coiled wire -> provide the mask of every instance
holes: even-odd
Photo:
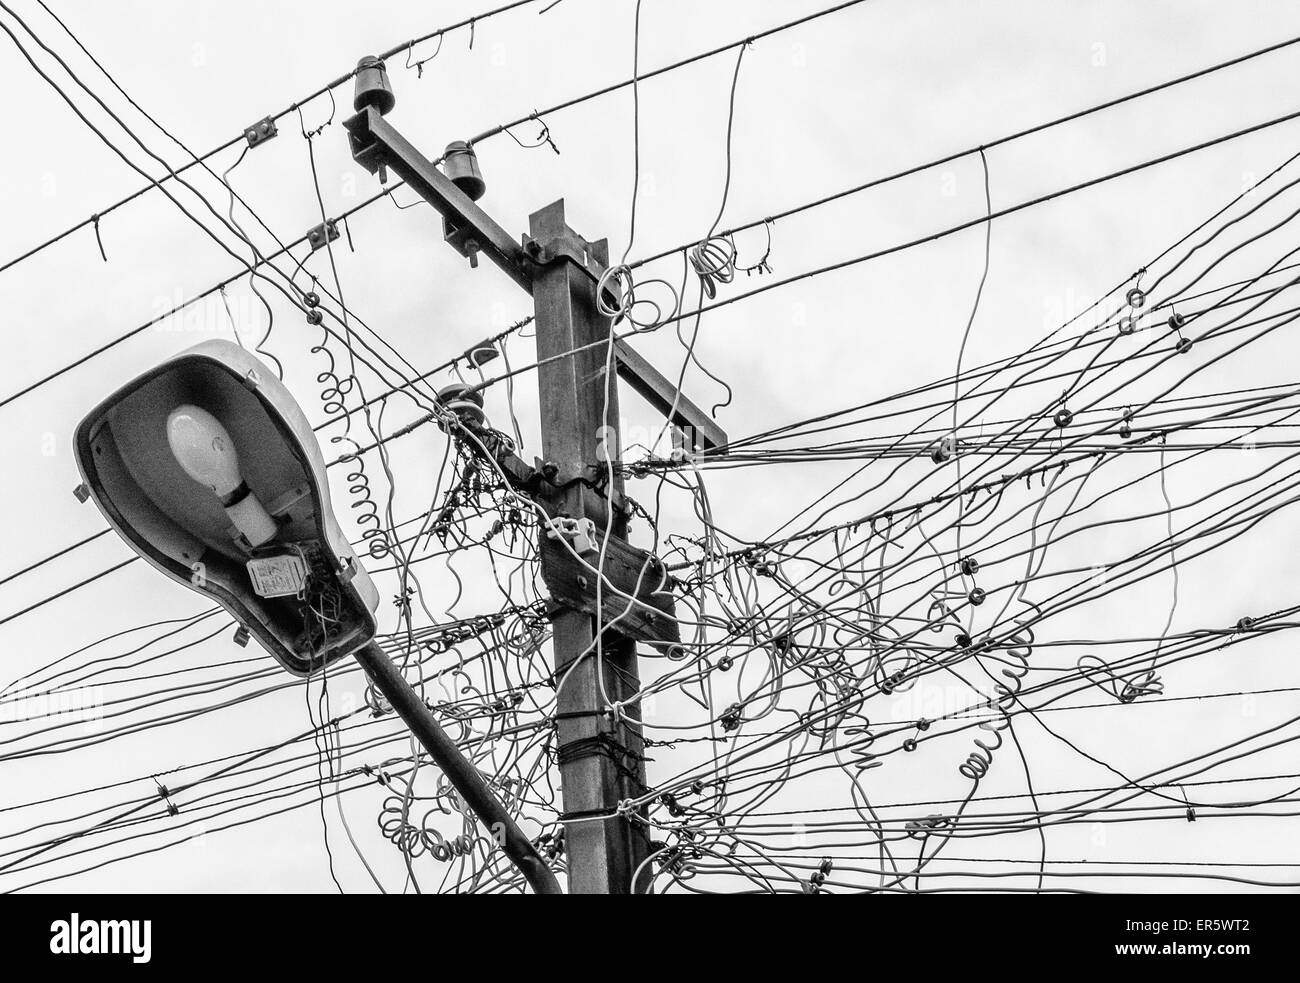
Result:
[[[1035,636],[1032,629],[1017,619],[1022,628],[1010,637],[1003,649],[1011,664],[1001,669],[1001,675],[1007,682],[995,681],[993,689],[996,695],[990,707],[996,712],[976,725],[985,733],[973,739],[976,748],[957,769],[964,777],[977,782],[985,776],[991,767],[994,754],[1003,744],[1003,733],[1010,725],[1010,710],[1017,703],[1024,679],[1029,671],[1029,660],[1032,654]],[[988,743],[984,739],[985,734],[991,739]]]

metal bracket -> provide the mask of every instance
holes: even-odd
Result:
[[[522,236],[523,250],[537,265],[547,265],[567,258],[598,284],[608,268],[594,257],[592,244],[573,233],[565,235],[552,236],[544,240],[537,240],[526,234]],[[620,299],[620,293],[614,283],[606,284],[607,303],[612,307],[617,307]]]
[[[721,452],[727,447],[728,436],[713,419],[678,390],[674,384],[622,340],[615,343],[618,376],[683,432],[687,449]]]
[[[462,422],[461,427],[475,438],[469,444],[470,450],[496,464],[512,487],[530,495],[537,493],[544,479],[541,469],[530,465],[516,454],[511,447],[492,431],[474,423]]]
[[[570,609],[600,615],[601,627],[641,642],[668,647],[681,645],[680,628],[675,616],[675,583],[657,557],[615,536],[602,540],[594,523],[576,531],[575,540],[586,540],[586,532],[595,532],[596,540],[562,545],[558,537],[542,536],[539,541],[542,577],[554,603]],[[597,578],[590,555],[592,551],[603,552],[602,576],[609,582],[600,592],[600,605],[596,604]],[[591,545],[586,560],[574,556],[581,545]]]
[[[531,296],[533,286],[532,263],[523,250],[494,220],[413,146],[371,105],[343,123],[348,132],[354,160],[373,173],[388,167],[444,217],[451,244],[465,255],[484,255],[500,268]],[[471,240],[476,248],[470,249]]]
[[[338,239],[340,235],[335,220],[328,220],[309,230],[306,237],[313,252]]]
[[[252,148],[273,138],[278,134],[277,124],[272,117],[268,116],[250,126],[245,128],[244,134],[248,147]]]
[[[486,340],[470,348],[465,354],[466,359],[472,367],[478,368],[500,357],[500,352],[495,343],[490,340]]]

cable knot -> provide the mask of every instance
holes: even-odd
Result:
[[[100,222],[101,214],[96,212],[92,214],[91,219],[98,247],[104,262],[108,262],[100,231]]]
[[[615,701],[606,705],[605,710],[606,715],[610,716],[617,722],[624,722],[628,719],[623,709],[625,705],[623,701]]]

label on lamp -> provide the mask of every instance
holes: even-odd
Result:
[[[299,554],[284,554],[275,556],[250,559],[245,563],[254,589],[258,595],[268,598],[300,594],[307,581],[308,572],[306,563]]]

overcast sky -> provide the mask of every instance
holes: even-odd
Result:
[[[1289,3],[874,0],[753,43],[739,68],[725,227],[753,220],[1300,34],[1300,9]],[[983,267],[985,236],[981,228],[767,292],[705,316],[695,353],[734,393],[717,419],[735,438],[951,376]],[[359,58],[482,11],[483,3],[118,2],[60,2],[58,13],[129,94],[191,149],[207,151],[350,69]],[[987,281],[963,360],[969,366],[1019,352],[1125,278],[1297,150],[1300,122],[1287,123],[995,221]],[[0,366],[0,397],[17,391],[240,269],[156,190],[99,222],[106,263],[88,227],[0,275],[7,349]],[[633,1],[559,0],[489,18],[448,35],[421,73],[389,60],[397,107],[389,119],[431,158],[446,145],[631,75]],[[987,152],[991,201],[996,210],[1295,110],[1300,51],[1293,48]],[[487,262],[475,270],[444,244],[436,213],[379,202],[356,215],[334,253],[348,304],[417,367],[434,366],[531,312],[528,298]],[[224,306],[211,300],[140,334],[2,408],[9,535],[1,577],[104,528],[100,513],[74,499],[73,427],[105,393],[205,337],[232,337]],[[301,684],[215,713],[74,751],[4,760],[5,749],[37,747],[34,721],[0,724],[0,829],[11,832],[150,794],[149,774],[283,740],[310,727]],[[0,36],[9,148],[0,185],[0,261],[15,256],[142,186],[142,178],[106,147]],[[564,197],[571,226],[619,256],[627,245],[633,169],[632,90],[625,89],[544,117],[559,154],[497,137],[479,146],[488,210],[516,236],[536,209]],[[702,237],[722,202],[729,89],[737,61],[734,49],[641,85],[641,188],[631,259]],[[737,278],[725,296],[932,233],[985,213],[980,159],[974,154],[773,225],[769,275]],[[315,806],[52,883],[51,890],[334,891]],[[1139,774],[1289,720],[1294,694],[1061,712],[1052,722],[1094,757]],[[0,627],[0,687],[107,634],[204,610],[206,601],[138,563]],[[1295,861],[1288,819],[1244,818],[1193,823],[1082,824],[1051,834],[1054,859]],[[1187,566],[1172,631],[1222,625],[1293,602],[1297,564],[1286,514],[1233,547]],[[640,64],[655,68],[830,5],[826,0],[645,0]],[[750,540],[776,529],[861,462],[769,466],[707,473],[717,523]],[[298,238],[320,219],[307,151],[296,117],[284,118],[277,139],[248,153],[229,180],[281,239]],[[1167,696],[1293,686],[1300,680],[1283,636],[1164,674]],[[331,121],[314,141],[325,209],[333,216],[375,192],[379,182],[351,161],[341,121],[351,112],[351,82],[301,107],[307,130]],[[1170,607],[1171,580],[1159,577],[1052,625],[1051,639],[1159,635]],[[960,799],[967,789],[955,768],[970,747],[968,733],[874,773],[881,801]],[[0,618],[128,557],[127,547],[110,535],[0,587]],[[448,438],[429,426],[393,443],[394,517],[406,519],[426,511]],[[314,424],[323,420],[314,330],[281,301],[267,348],[285,363],[288,384]],[[432,561],[420,573],[425,596],[438,618],[491,612],[503,603],[485,565],[466,562],[458,601],[452,572]],[[1041,789],[1115,785],[1116,775],[1028,725],[1022,743]],[[1193,393],[1293,380],[1295,343],[1274,337],[1198,380]],[[347,796],[348,821],[377,873],[400,891],[402,859],[377,833],[381,788]],[[33,0],[11,4],[107,100],[112,89]],[[792,786],[772,808],[843,806],[850,796],[835,772]],[[331,806],[326,812],[337,877],[347,890],[374,890]],[[152,670],[267,656],[233,646],[229,629]],[[535,374],[515,379],[512,400],[528,454],[537,453]],[[1188,501],[1226,475],[1217,462],[1170,473],[1167,494]],[[639,350],[675,378],[683,346],[668,329],[636,341]],[[236,320],[254,341],[266,321],[244,278],[227,292]],[[1299,770],[1286,746],[1214,773],[1249,776]],[[1033,835],[960,846],[965,855],[1036,857]],[[656,748],[650,782],[685,771],[703,751]],[[662,504],[665,528],[698,535],[689,497],[669,493]],[[1158,511],[1162,490],[1148,479],[1112,506],[1117,514]],[[683,389],[705,408],[726,399],[725,388],[692,366]],[[980,795],[1023,794],[1025,773],[1008,757]],[[4,814],[5,807],[141,777],[108,793]],[[699,708],[670,697],[655,706],[650,723],[699,722]],[[136,115],[132,128],[176,165],[185,155]],[[626,443],[657,421],[628,394]],[[393,629],[395,579],[379,574],[382,627]],[[763,254],[766,234],[759,228],[737,237],[742,264]],[[504,429],[509,418],[504,385],[487,390],[488,416]],[[383,423],[391,431],[423,411],[394,400]],[[508,347],[513,365],[532,361],[532,340],[517,336]],[[1088,547],[1058,557],[1062,568],[1096,563]],[[888,421],[852,432],[863,439],[903,430]],[[38,869],[41,876],[90,865],[84,857]],[[32,872],[0,876],[4,890],[38,879]],[[680,257],[650,267],[678,283]],[[227,197],[210,178],[202,186],[222,211]],[[220,173],[239,157],[239,145],[213,160]],[[103,655],[128,651],[130,638],[103,646]],[[96,734],[94,721],[57,736]],[[31,832],[0,849],[41,840]],[[1201,793],[1228,801],[1232,787]],[[1286,785],[1248,785],[1278,795]]]

